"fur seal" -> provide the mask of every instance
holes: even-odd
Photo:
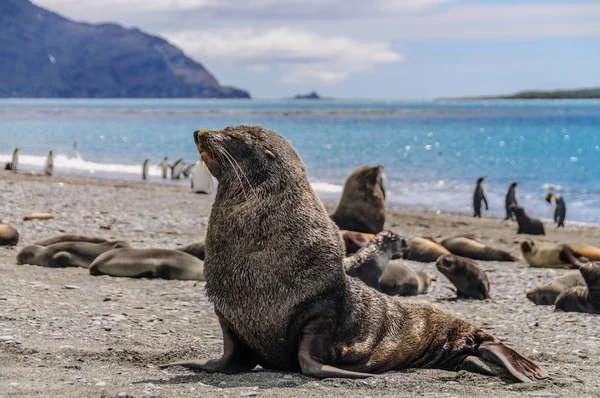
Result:
[[[432,281],[436,281],[436,277],[419,270],[415,270],[400,261],[390,261],[385,268],[382,275],[379,280],[379,284],[383,293],[393,296],[395,295],[404,296],[412,296],[427,293]]]
[[[547,202],[551,204],[553,208],[553,219],[557,226],[558,227],[564,227],[564,221],[566,217],[566,205],[562,196],[563,195],[558,194],[548,193],[545,198]]]
[[[451,252],[439,244],[431,237],[416,237],[410,239],[408,248],[403,252],[402,257],[405,259],[421,262],[425,262],[427,263],[434,262],[442,255],[447,254],[451,254]]]
[[[23,221],[38,220],[47,220],[56,218],[50,213],[40,212],[42,213],[32,213],[28,214],[23,217]]]
[[[108,275],[118,277],[149,278],[158,278],[174,280],[191,280],[204,281],[203,263],[195,257],[184,252],[164,249],[140,249],[126,248],[111,250],[106,252],[97,257],[90,266],[89,269],[91,275]]]
[[[54,268],[59,267],[77,267],[88,268],[93,261],[103,253],[113,249],[129,248],[129,243],[121,241],[112,241],[101,243],[79,242],[64,242],[56,243],[45,246],[39,246],[35,245],[27,246],[20,251],[17,256],[17,264],[28,264]]]
[[[336,209],[331,217],[340,229],[375,234],[382,231],[385,220],[385,190],[383,185],[383,181],[385,177],[382,164],[377,166],[363,166],[353,171],[348,178],[345,183],[341,197]]]
[[[482,183],[486,177],[481,177],[477,179],[476,186],[473,196],[473,200],[474,216],[475,217],[481,218],[481,206],[482,200],[485,204],[485,210],[489,210],[488,202],[483,189]]]
[[[148,170],[149,168],[149,164],[150,160],[148,159],[147,159],[143,162],[142,169],[142,179],[145,180],[147,179]]]
[[[352,231],[340,230],[340,234],[344,242],[346,249],[346,255],[348,256],[357,252],[362,248],[368,245],[375,235],[371,234],[364,233]]]
[[[600,248],[591,245],[575,243],[571,244],[555,244],[543,242],[536,242],[530,239],[526,239],[519,244],[524,258],[531,267],[552,268],[578,268],[585,264],[579,258],[583,258],[595,261],[600,261]]]
[[[10,162],[6,162],[5,165],[5,170],[8,170],[16,172],[18,167],[19,148],[15,148],[12,155],[12,159]]]
[[[366,285],[378,290],[382,290],[379,281],[383,271],[394,254],[403,248],[407,246],[407,242],[396,233],[389,231],[382,231],[374,236],[368,244],[353,255],[345,258],[343,263],[347,275],[361,279]]]
[[[555,311],[574,312],[579,312],[596,314],[600,314],[600,264],[596,263],[590,263],[578,269],[586,283],[586,286],[573,287],[564,291],[557,297],[555,305]]]
[[[41,246],[47,246],[55,243],[66,242],[80,242],[97,243],[101,243],[108,242],[108,240],[103,238],[95,237],[91,237],[79,235],[66,234],[60,235],[40,240],[34,243],[34,245]]]
[[[213,304],[222,329],[224,352],[219,359],[182,361],[161,366],[179,366],[211,372],[234,373],[248,371],[260,364],[263,368],[286,371],[299,371],[308,376],[323,378],[335,377],[362,378],[395,369],[416,368],[466,369],[486,374],[499,374],[492,364],[497,365],[518,381],[527,381],[545,378],[544,372],[535,364],[486,333],[429,305],[403,303],[384,294],[345,274],[343,264],[345,250],[337,228],[328,216],[324,206],[309,184],[304,163],[288,142],[277,133],[257,126],[237,126],[217,131],[201,130],[194,133],[194,138],[203,159],[219,182],[207,229],[205,269],[207,296]],[[230,156],[231,163],[222,157],[225,152]]]
[[[474,298],[480,300],[484,300],[489,298],[490,284],[486,274],[479,266],[476,262],[470,259],[453,255],[442,255],[437,259],[436,264],[437,269],[455,285],[457,289],[457,298]]]
[[[162,169],[161,170],[161,175],[162,179],[166,179],[168,174],[168,170],[170,169],[169,160],[168,162],[168,157],[165,157],[161,163],[159,163],[158,168]]]
[[[453,254],[460,256],[482,261],[493,261],[516,262],[518,260],[507,252],[499,249],[488,246],[483,244],[473,237],[465,236],[459,236],[444,239],[439,243],[445,248]]]
[[[513,209],[509,207],[514,204],[514,205],[518,205],[518,203],[516,197],[516,187],[518,184],[518,182],[513,182],[509,187],[505,199],[505,203],[506,215],[505,220],[511,219],[512,220],[516,219],[515,218]]]
[[[49,153],[45,161],[44,170],[44,175],[47,176],[52,176],[54,169],[53,155],[52,151],[49,151]]]
[[[510,207],[514,213],[516,217],[518,225],[518,229],[517,234],[541,235],[545,235],[544,227],[541,221],[537,219],[533,219],[527,216],[523,207],[512,205]]]
[[[554,305],[557,297],[564,291],[570,288],[580,286],[586,286],[585,280],[579,271],[571,271],[553,280],[549,283],[535,288],[526,293],[526,297],[531,301],[537,305]]]
[[[203,242],[195,242],[180,248],[176,249],[177,251],[181,251],[189,254],[203,261],[204,261],[205,257],[205,243]]]
[[[0,246],[14,246],[18,243],[19,237],[18,231],[14,228],[9,225],[0,223]]]

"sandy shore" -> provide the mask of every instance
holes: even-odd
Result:
[[[525,290],[549,281],[565,271],[529,268],[522,263],[481,262],[491,281],[493,301],[447,301],[453,295],[446,287],[451,285],[431,264],[409,263],[439,277],[428,294],[399,300],[429,302],[490,332],[542,366],[555,378],[551,381],[516,385],[501,379],[462,372],[457,373],[434,370],[413,370],[389,373],[366,380],[317,380],[299,375],[260,369],[240,375],[194,373],[179,369],[158,370],[156,364],[176,359],[219,356],[222,347],[220,332],[215,315],[204,294],[203,283],[100,277],[90,277],[85,269],[55,269],[15,264],[17,251],[39,239],[62,233],[79,233],[129,241],[133,246],[173,248],[204,238],[212,197],[191,194],[187,189],[160,185],[69,177],[43,178],[0,172],[0,219],[18,229],[22,237],[16,248],[0,248],[0,336],[13,336],[16,341],[0,343],[0,396],[52,396],[75,397],[158,396],[162,397],[213,396],[294,396],[313,397],[336,396],[393,396],[488,397],[492,396],[579,397],[600,395],[600,317],[591,315],[554,313],[551,307],[535,306],[525,298]],[[407,237],[422,235],[436,238],[460,234],[474,235],[486,243],[501,247],[520,257],[516,224],[495,219],[476,220],[472,218],[390,208],[386,227]],[[600,245],[600,231],[594,227],[570,226],[560,231],[547,224],[548,235],[543,239],[556,242],[579,241]],[[51,211],[57,218],[47,221],[22,221],[23,215],[35,211]],[[99,227],[116,220],[110,231]]]

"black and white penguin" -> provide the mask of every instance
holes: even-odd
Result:
[[[483,201],[485,204],[485,210],[489,210],[488,203],[484,193],[482,183],[486,177],[481,177],[477,179],[477,184],[474,192],[473,199],[474,217],[477,217],[481,218],[481,202]]]
[[[562,195],[558,194],[548,193],[545,198],[547,202],[551,204],[553,208],[553,218],[558,227],[564,227],[564,223],[566,216],[566,205]]]
[[[515,218],[514,211],[509,207],[513,204],[518,206],[518,203],[516,197],[516,187],[518,184],[518,182],[513,182],[509,187],[508,191],[505,198],[506,217],[505,220],[509,219],[514,220]]]

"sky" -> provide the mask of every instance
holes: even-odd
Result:
[[[427,0],[102,0],[32,0],[38,5],[78,21],[95,22],[114,22],[163,37],[209,69],[221,83],[247,89],[254,98],[281,98],[316,90],[320,95],[339,98],[418,99],[503,94],[532,89],[600,87],[600,1],[549,1],[523,0],[519,1]]]

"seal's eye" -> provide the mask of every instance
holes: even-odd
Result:
[[[274,159],[276,158],[276,155],[271,151],[267,149],[266,148],[265,153],[266,155],[271,158]]]

